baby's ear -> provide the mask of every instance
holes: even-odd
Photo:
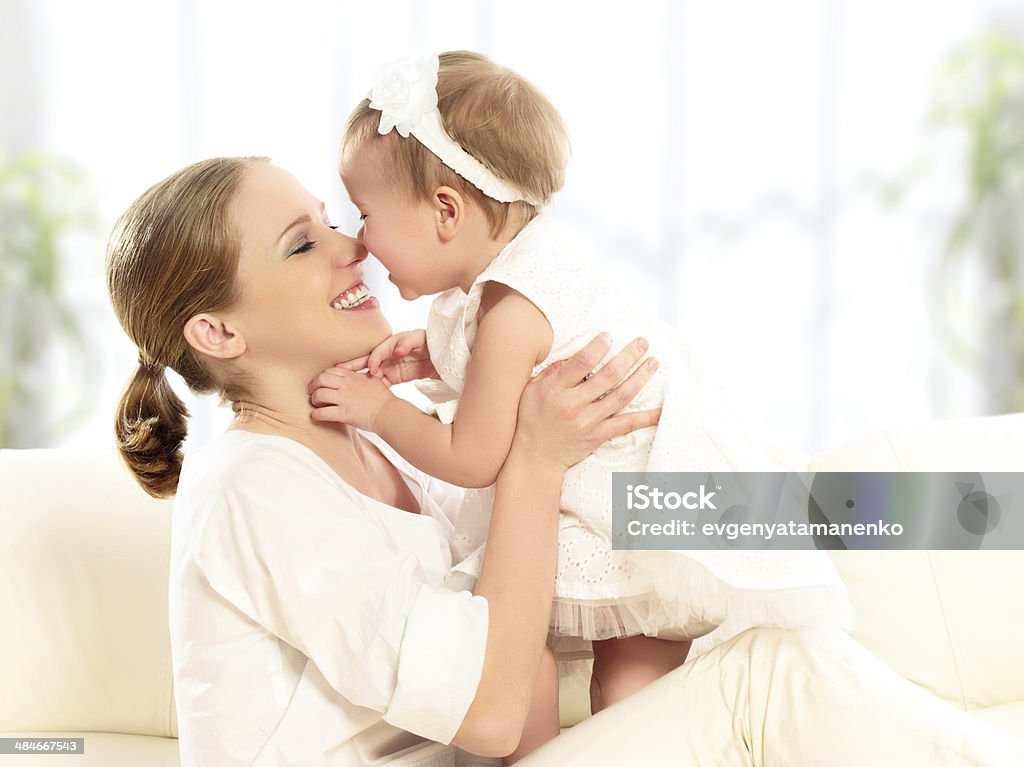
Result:
[[[439,238],[444,242],[450,241],[458,232],[462,225],[465,213],[465,198],[456,190],[447,186],[441,186],[436,189],[431,198]]]
[[[233,359],[242,355],[246,349],[246,342],[238,329],[221,318],[209,313],[203,313],[194,316],[186,323],[183,333],[190,346],[200,353],[219,359]]]

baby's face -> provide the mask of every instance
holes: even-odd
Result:
[[[357,237],[367,250],[382,263],[389,273],[389,278],[398,288],[402,297],[408,300],[441,292],[453,286],[452,278],[446,278],[439,266],[442,262],[436,226],[435,208],[426,200],[416,198],[394,182],[390,175],[381,171],[387,161],[378,142],[367,141],[344,151],[339,166],[339,173],[350,199],[359,211],[361,224]]]

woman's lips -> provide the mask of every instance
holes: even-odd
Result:
[[[368,288],[362,281],[348,288],[333,299],[330,304],[332,308],[345,311],[364,308],[374,308],[379,305],[375,297],[371,295]]]

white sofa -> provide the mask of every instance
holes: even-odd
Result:
[[[138,489],[111,449],[90,453],[68,450],[0,450],[0,736],[85,737],[85,755],[0,756],[0,766],[33,765],[168,767],[178,765],[175,711],[166,613],[170,502],[154,501]],[[859,614],[855,638],[906,678],[978,716],[1024,739],[1024,551],[937,552],[833,552]],[[811,470],[1015,471],[1024,469],[1024,414],[893,428],[864,436],[813,458]],[[563,705],[564,725],[586,714],[583,690],[567,690]]]

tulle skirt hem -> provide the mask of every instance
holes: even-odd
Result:
[[[771,589],[742,588],[733,586],[694,562],[689,562],[671,577],[663,577],[640,593],[618,598],[579,598],[556,593],[552,604],[550,631],[555,636],[575,637],[595,641],[641,635],[676,640],[696,639],[714,633],[714,645],[752,627],[801,628],[828,624],[850,630],[855,622],[854,612],[841,580]],[[452,570],[446,584],[456,590],[475,589],[476,577],[464,571]]]

